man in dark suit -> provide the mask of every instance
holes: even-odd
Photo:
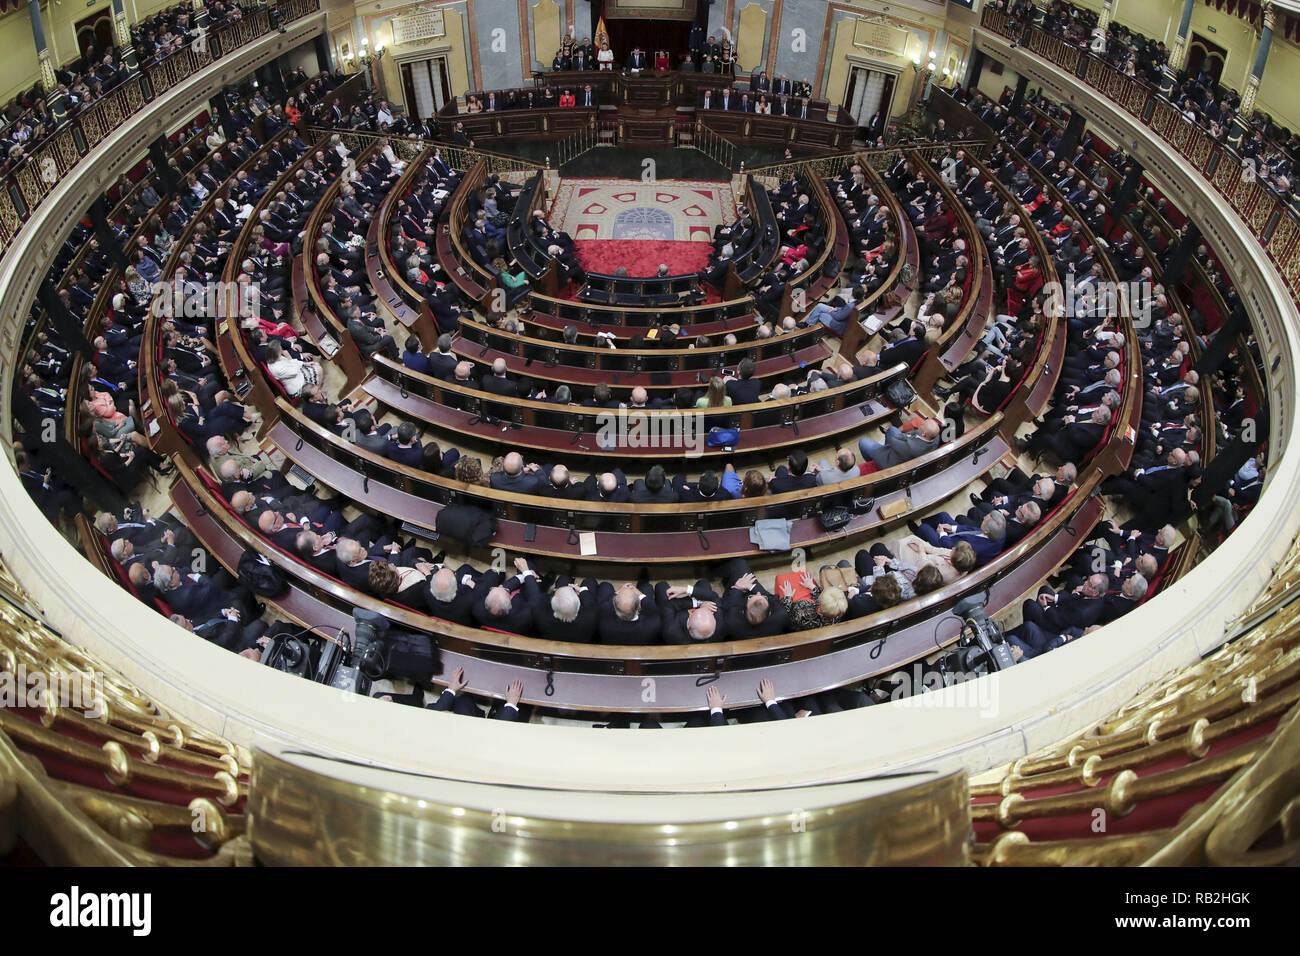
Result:
[[[464,626],[475,626],[473,611],[477,571],[470,565],[466,564],[457,569],[444,565],[431,574],[428,581],[429,593],[425,599],[430,615]]]
[[[1056,430],[1041,428],[1025,438],[1021,445],[1021,450],[1050,451],[1062,462],[1079,462],[1099,444],[1112,417],[1109,407],[1100,404],[1088,419],[1076,422],[1072,416],[1065,416],[1062,429]]]
[[[962,527],[946,511],[927,518],[915,528],[915,533],[928,543],[938,547],[951,548],[963,540],[968,542],[976,553],[977,566],[983,566],[995,558],[1004,550],[1007,527],[1006,519],[1002,512],[994,510],[984,516],[979,528]]]
[[[389,459],[414,468],[421,468],[423,460],[422,444],[417,440],[417,430],[415,424],[409,421],[400,423],[385,452]]]
[[[761,388],[761,382],[753,377],[755,372],[755,364],[753,359],[746,357],[739,362],[736,377],[727,377],[725,386],[727,394],[732,400],[734,405],[754,404],[760,402]]]
[[[536,576],[530,568],[505,581],[499,571],[486,571],[479,578],[474,590],[473,617],[479,626],[524,635],[532,634],[532,608],[521,588],[521,576]]]
[[[525,464],[522,455],[516,452],[510,452],[503,458],[503,470],[491,475],[489,481],[493,489],[520,494],[537,494],[541,485],[540,468],[535,464]]]
[[[483,379],[480,386],[484,391],[507,398],[513,399],[519,397],[517,383],[507,377],[508,367],[505,358],[497,358],[492,364],[492,374]]]
[[[807,454],[801,449],[795,449],[788,458],[787,465],[778,466],[768,484],[769,491],[774,495],[798,490],[808,490],[818,486],[816,471],[808,471],[809,464]]]
[[[432,377],[445,380],[448,376],[453,375],[459,359],[451,350],[452,346],[452,337],[445,333],[439,336],[436,350],[426,357],[429,367],[428,374]]]
[[[563,580],[549,596],[542,593],[533,575],[524,579],[524,592],[532,609],[534,632],[541,638],[563,642],[588,644],[595,641],[598,622],[597,594],[598,584],[594,579],[585,579],[581,585]],[[517,559],[516,567],[524,560]]]
[[[223,614],[195,623],[183,614],[175,613],[170,618],[172,622],[214,644],[232,652],[242,654],[247,651],[265,646],[267,625],[266,621],[256,620],[245,625],[237,614]]]
[[[637,479],[630,490],[630,500],[635,503],[675,503],[677,499],[677,494],[671,485],[667,481],[664,468],[660,465],[654,465],[648,469],[644,479]]]
[[[153,584],[158,593],[173,611],[193,620],[205,621],[222,615],[228,611],[236,611],[242,619],[250,619],[255,616],[252,611],[257,605],[245,586],[240,585],[235,589],[228,590],[220,587],[207,574],[193,573],[182,576],[175,567],[160,564],[154,571]]]
[[[648,581],[640,584],[626,583],[616,590],[609,582],[601,582],[597,591],[598,623],[599,640],[601,644],[633,646],[658,644],[660,639],[661,615]]]
[[[721,619],[719,612],[720,599],[706,581],[701,580],[691,587],[669,587],[665,581],[658,584],[655,593],[657,602],[661,610],[663,642],[667,644],[691,644],[726,641],[725,621]]]
[[[1135,572],[1125,579],[1119,591],[1108,592],[1102,599],[1103,605],[1099,623],[1108,623],[1124,615],[1137,606],[1145,599],[1149,585],[1147,579],[1141,574]]]
[[[404,366],[413,371],[425,374],[431,374],[430,358],[424,354],[418,336],[412,335],[407,338],[401,359]]]
[[[377,354],[381,353],[390,358],[397,358],[398,353],[395,341],[391,334],[377,332],[364,323],[361,319],[353,317],[347,323],[347,329],[354,343],[365,358],[369,358]]]
[[[1054,649],[1095,629],[1096,624],[1084,629],[1072,627],[1059,630],[1050,629],[1026,620],[1016,627],[1007,632],[1007,640],[1017,661],[1028,660]]]
[[[785,633],[786,613],[783,605],[761,585],[744,560],[736,558],[723,567],[722,580],[725,590],[720,603],[725,629],[730,641]]]
[[[586,500],[608,503],[619,503],[628,501],[630,496],[625,477],[620,469],[615,468],[611,471],[602,474],[589,476],[586,482]]]

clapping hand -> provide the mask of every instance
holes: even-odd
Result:
[[[725,695],[722,694],[716,685],[710,685],[706,691],[706,701],[710,709],[721,709],[724,705],[726,700]]]
[[[748,572],[736,580],[732,587],[745,591],[748,591],[755,587],[757,583],[756,577],[752,572]]]
[[[463,667],[457,667],[453,672],[447,687],[455,694],[459,694],[467,685],[466,675]]]
[[[521,680],[515,679],[509,685],[507,689],[506,703],[517,708],[523,693],[523,685]]]

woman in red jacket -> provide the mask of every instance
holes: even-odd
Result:
[[[1034,256],[1026,263],[1018,268],[1014,282],[1007,294],[1008,314],[1017,315],[1026,300],[1030,299],[1040,291],[1044,284],[1044,279],[1040,269],[1038,257]]]
[[[568,89],[564,90],[559,99],[559,107],[572,107],[576,105],[576,96]]]

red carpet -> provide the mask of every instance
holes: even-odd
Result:
[[[630,277],[654,277],[660,264],[667,264],[669,275],[688,274],[704,270],[712,247],[708,243],[691,241],[661,240],[578,240],[574,242],[577,257],[586,271],[612,275],[618,267],[625,267]]]

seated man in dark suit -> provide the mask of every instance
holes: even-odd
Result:
[[[629,493],[624,474],[616,467],[613,471],[604,473],[598,476],[594,475],[590,476],[585,483],[586,487],[586,500],[610,503],[621,503],[629,500]]]
[[[778,494],[799,490],[808,490],[818,486],[817,472],[818,468],[815,464],[810,472],[807,453],[801,449],[796,449],[788,456],[787,465],[778,465],[768,484],[769,493]]]
[[[756,404],[760,401],[761,389],[761,382],[753,377],[755,372],[755,364],[753,359],[746,357],[739,362],[737,369],[737,377],[727,377],[726,382],[726,394],[731,398],[734,405]]]
[[[245,586],[239,585],[232,589],[222,588],[207,574],[191,573],[183,576],[176,568],[168,565],[159,565],[154,569],[153,584],[160,597],[170,606],[173,611],[193,620],[205,621],[222,615],[227,611],[237,612],[241,620],[248,620],[261,615],[252,612],[260,606]]]
[[[541,485],[540,469],[538,465],[533,463],[525,464],[522,455],[516,452],[510,452],[503,458],[503,471],[492,474],[489,480],[493,489],[521,494],[537,494]]]
[[[785,633],[786,613],[784,606],[760,584],[744,560],[737,557],[723,567],[722,582],[726,589],[722,597],[721,607],[728,640],[739,640]]]
[[[1086,628],[1069,627],[1056,631],[1026,620],[1016,627],[1007,632],[1007,641],[1011,648],[1014,658],[1018,661],[1028,660],[1061,646],[1066,643],[1096,629],[1099,625],[1092,625]]]
[[[667,644],[691,644],[726,641],[726,626],[719,613],[720,599],[706,581],[701,580],[691,587],[669,587],[665,581],[658,584],[655,591],[656,599],[661,610],[663,642]]]
[[[1100,443],[1112,418],[1111,408],[1100,404],[1088,419],[1076,422],[1071,415],[1063,419],[1063,427],[1055,431],[1042,427],[1019,442],[1021,450],[1031,450],[1036,452],[1051,451],[1061,462],[1081,462]]]
[[[667,481],[664,468],[660,465],[655,465],[648,469],[644,479],[637,479],[632,486],[630,494],[630,500],[635,503],[675,503],[678,499],[677,494]]]
[[[403,365],[411,370],[425,374],[432,374],[429,357],[424,354],[418,336],[410,335],[407,339],[401,358]]]
[[[356,346],[360,350],[363,357],[369,358],[377,354],[381,354],[392,359],[397,358],[397,342],[386,332],[377,332],[358,318],[350,318],[348,322],[348,332]]]
[[[265,647],[269,640],[265,633],[267,629],[267,622],[259,620],[244,624],[237,613],[229,612],[195,623],[180,613],[172,614],[170,621],[216,645],[243,656],[251,656],[245,652]]]
[[[429,365],[428,374],[436,378],[444,380],[453,375],[459,360],[452,350],[452,338],[450,334],[444,333],[439,336],[436,350],[424,358]]]
[[[1007,527],[1006,519],[1002,512],[994,510],[985,515],[978,529],[961,526],[945,512],[929,517],[912,530],[927,542],[938,547],[951,548],[961,541],[966,540],[975,552],[978,567],[986,564],[995,558],[1004,550]]]
[[[634,646],[658,644],[660,639],[661,613],[647,581],[640,584],[625,583],[616,591],[610,583],[602,582],[597,590],[598,624],[599,640],[601,644]]]
[[[479,626],[524,635],[531,635],[533,614],[525,593],[521,589],[522,576],[536,576],[530,568],[516,577],[503,581],[500,572],[486,571],[480,577],[474,590],[473,617]]]
[[[426,605],[430,615],[464,626],[475,626],[473,611],[477,571],[470,565],[466,564],[457,569],[446,566],[439,567],[428,579],[429,592],[426,598]]]
[[[417,430],[415,424],[411,422],[402,422],[392,435],[386,453],[387,457],[402,464],[415,468],[420,468],[423,460],[422,446],[417,437]]]
[[[568,582],[566,577],[559,580],[553,593],[548,596],[542,593],[536,582],[535,575],[524,578],[524,592],[532,609],[534,632],[537,636],[549,640],[574,643],[594,643],[598,621],[597,595],[598,585],[594,579],[585,579],[581,585]],[[516,559],[516,568],[524,563],[523,559]]]

